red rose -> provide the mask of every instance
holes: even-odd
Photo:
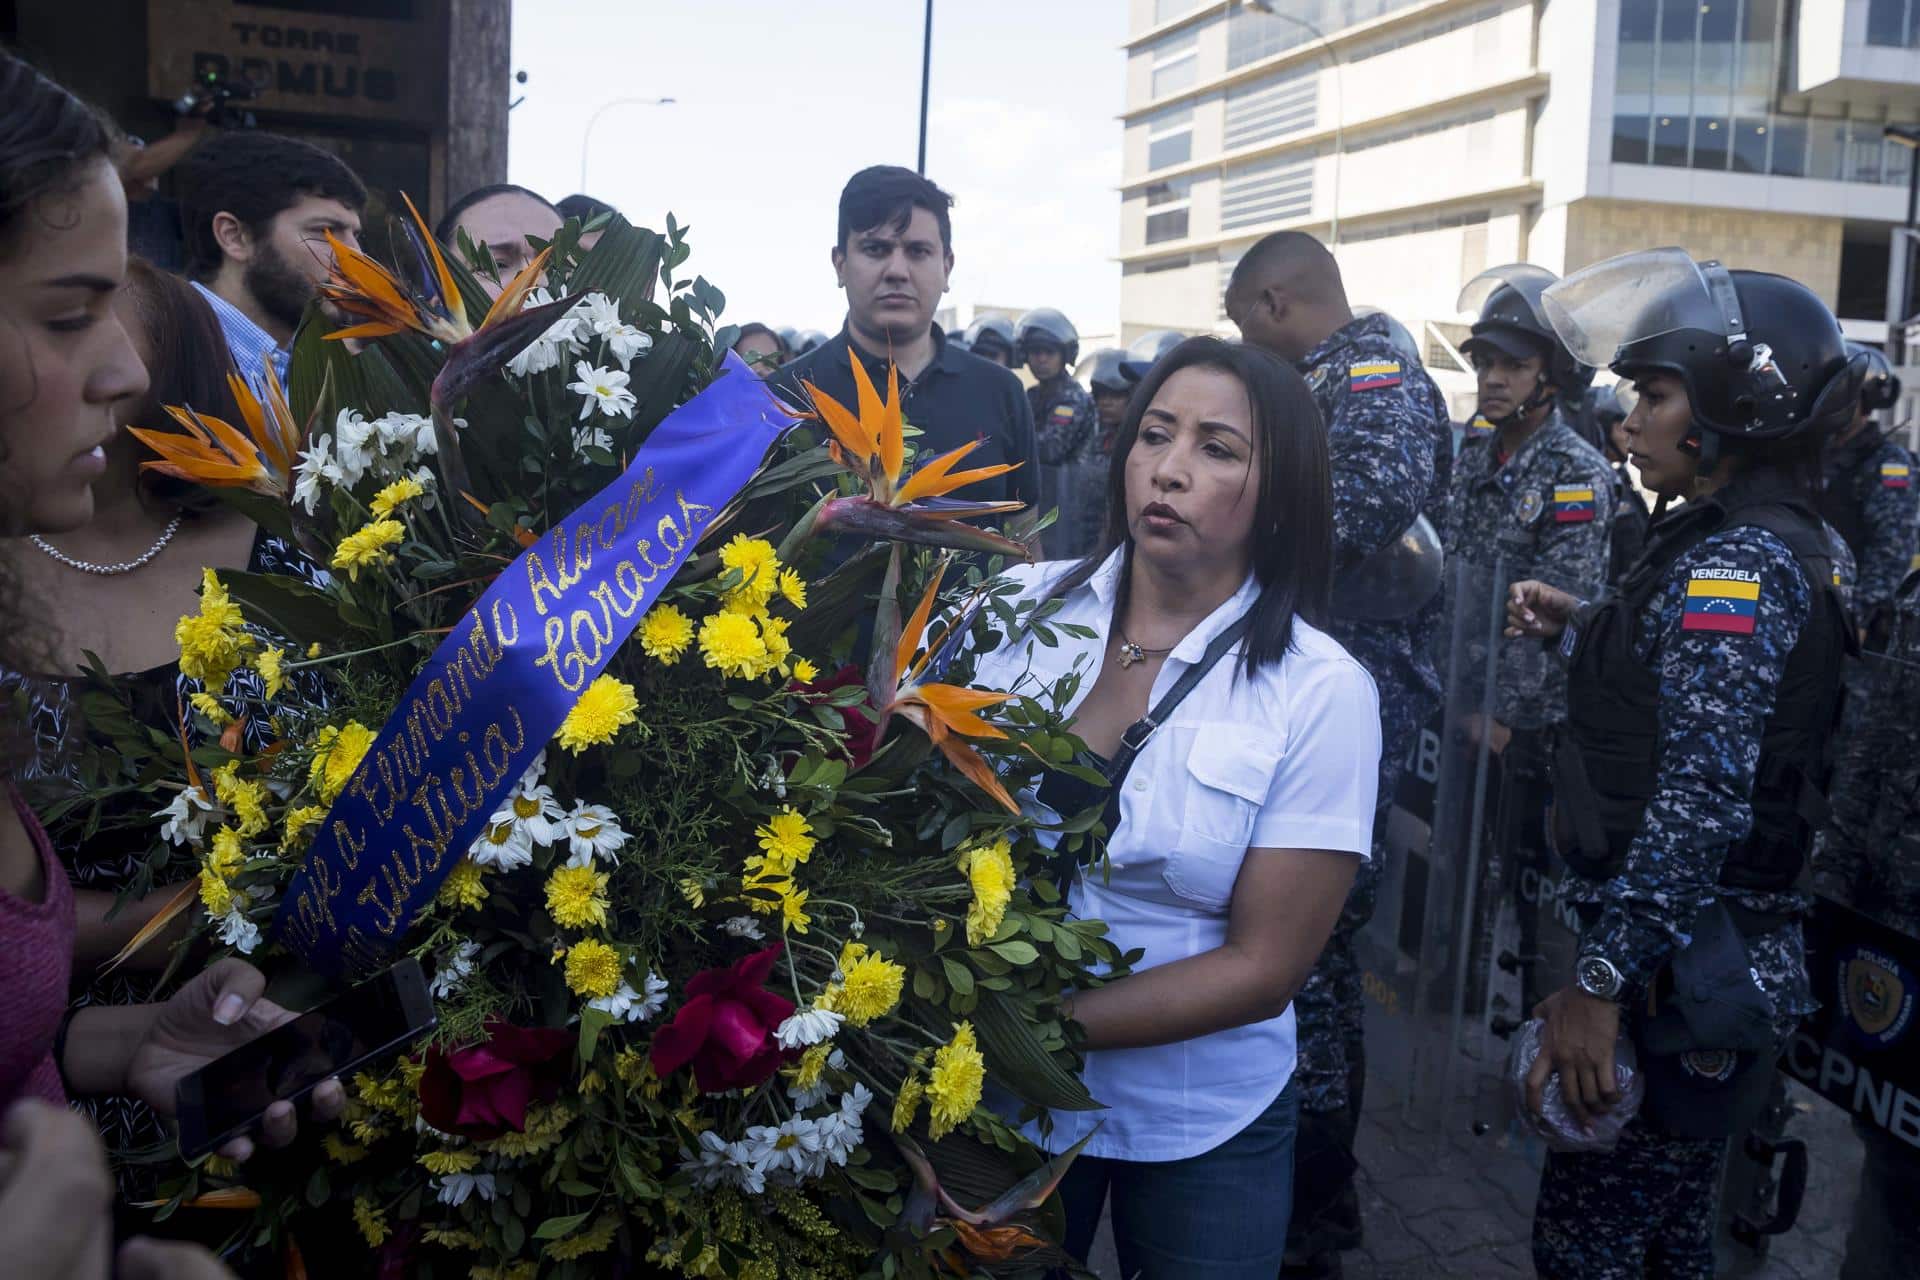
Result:
[[[870,760],[877,747],[878,724],[863,707],[857,705],[839,708],[845,724],[846,740],[844,745],[850,767],[857,770]],[[858,666],[847,664],[823,680],[812,682],[793,682],[793,689],[805,695],[824,696],[849,686],[865,687],[865,675]]]
[[[795,1011],[792,1003],[764,989],[764,984],[785,944],[777,942],[726,969],[709,969],[695,976],[687,985],[688,1000],[670,1024],[661,1028],[654,1037],[650,1058],[656,1075],[663,1079],[691,1062],[699,1089],[709,1094],[756,1086],[769,1078],[787,1056],[775,1041],[774,1030]]]
[[[571,1070],[570,1056],[578,1036],[569,1030],[517,1027],[495,1016],[484,1025],[488,1040],[448,1052],[438,1047],[430,1050],[418,1089],[423,1118],[436,1129],[480,1140],[496,1138],[508,1131],[524,1132],[528,1106],[553,1100],[566,1082]]]

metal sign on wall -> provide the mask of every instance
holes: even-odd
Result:
[[[283,5],[252,0],[148,0],[148,93],[158,99],[171,99],[208,74],[250,82],[256,95],[243,105],[256,110],[321,117],[349,117],[431,127],[438,124],[446,62],[443,5],[433,0],[289,0]]]

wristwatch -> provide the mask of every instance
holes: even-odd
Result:
[[[1623,983],[1622,975],[1612,962],[1599,955],[1587,955],[1579,958],[1576,965],[1576,985],[1587,994],[1603,1000],[1614,1001],[1618,999]]]

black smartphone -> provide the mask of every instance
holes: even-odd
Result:
[[[180,1149],[189,1160],[205,1155],[253,1127],[265,1110],[277,1100],[298,1101],[331,1076],[343,1075],[372,1058],[390,1056],[436,1026],[437,1015],[419,962],[410,956],[379,975],[356,986],[180,1079],[176,1091]]]

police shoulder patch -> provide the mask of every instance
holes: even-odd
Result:
[[[1759,573],[1738,569],[1700,568],[1691,572],[1687,586],[1681,629],[1738,635],[1750,635],[1754,632],[1761,593]]]
[[[1882,487],[1893,489],[1905,489],[1910,487],[1911,480],[1909,464],[1897,462],[1888,462],[1880,465],[1879,471]]]
[[[1071,422],[1075,416],[1074,406],[1068,403],[1060,403],[1053,406],[1050,412],[1050,418],[1054,421],[1064,423]]]
[[[1371,360],[1352,364],[1349,370],[1350,391],[1367,391],[1383,389],[1399,385],[1402,380],[1402,368],[1399,362],[1391,360]]]
[[[1552,500],[1554,519],[1557,524],[1567,524],[1592,522],[1595,517],[1595,491],[1590,484],[1577,483],[1573,484],[1557,484],[1553,487]]]

